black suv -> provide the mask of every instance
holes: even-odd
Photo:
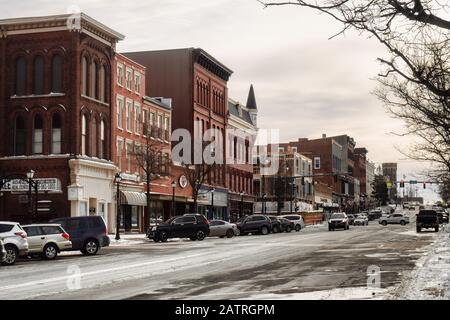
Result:
[[[156,242],[166,242],[170,238],[189,238],[193,241],[198,240],[200,241],[205,239],[209,233],[209,222],[203,215],[197,214],[187,214],[185,215],[171,218],[162,224],[149,228],[147,233],[147,237],[154,240]]]
[[[250,233],[259,233],[265,235],[269,233],[272,229],[272,223],[271,219],[267,216],[263,215],[251,215],[249,216],[245,216],[240,218],[236,223],[241,235],[244,235]]]
[[[59,224],[66,230],[70,237],[70,241],[72,242],[72,249],[69,251],[76,251],[80,250],[84,255],[95,255],[101,247],[109,246],[110,240],[105,223],[102,217],[98,216],[87,216],[85,217],[77,217],[59,218],[50,220],[50,223],[54,223]]]

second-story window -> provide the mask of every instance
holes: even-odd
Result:
[[[132,86],[132,69],[127,68],[126,71],[126,88],[129,90],[131,90]]]
[[[167,141],[169,141],[169,132],[170,128],[169,117],[165,117],[164,122],[164,139]]]
[[[87,149],[87,120],[85,115],[82,115],[81,122],[81,155],[86,155]]]
[[[320,157],[314,157],[314,169],[318,170],[318,168],[319,170],[321,165],[320,161]]]
[[[135,102],[134,109],[134,130],[135,134],[140,134],[140,106],[139,104]]]
[[[25,122],[23,118],[24,117],[19,116],[16,118],[15,125],[15,139],[14,154],[17,155],[24,155],[26,151],[26,141]]]
[[[105,133],[105,122],[102,120],[101,119],[100,126],[100,135],[99,154],[99,158],[101,159],[105,159],[106,144]]]
[[[150,114],[150,124],[149,122],[150,130],[150,135],[151,137],[155,137],[155,115],[152,111]]]
[[[158,139],[162,139],[162,123],[163,119],[162,115],[158,115],[158,120],[156,121],[158,121],[157,125],[158,129]]]
[[[100,80],[99,87],[99,97],[100,101],[105,102],[106,102],[107,94],[106,92],[107,88],[107,78],[106,69],[104,65],[103,64],[100,68],[99,77],[99,82]]]
[[[53,56],[52,61],[52,85],[51,92],[56,93],[62,93],[63,91],[63,81],[62,77],[63,71],[63,60],[61,56],[57,54]]]
[[[143,110],[142,115],[142,124],[143,122],[142,134],[145,136],[147,136],[149,128],[148,127],[148,112],[147,110]]]
[[[39,95],[44,93],[44,60],[42,56],[37,56],[34,60],[34,65],[33,72],[34,76],[33,81],[33,94]]]
[[[124,102],[123,97],[117,96],[116,102],[117,110],[117,127],[121,129],[123,128],[123,116]]]
[[[62,129],[61,118],[58,114],[54,114],[52,118],[52,147],[51,153],[54,154],[59,154],[61,153],[62,135]]]
[[[96,62],[93,62],[91,65],[91,92],[90,96],[95,99],[98,99],[98,92],[97,73],[98,67]]]
[[[140,73],[135,72],[134,83],[134,85],[135,93],[140,94],[141,92],[141,77]]]
[[[131,132],[131,119],[132,105],[132,101],[127,100],[126,103],[126,130],[130,132]]]
[[[82,94],[86,96],[88,95],[88,78],[87,80],[88,74],[88,63],[86,57],[82,57]]]
[[[43,152],[43,121],[41,116],[40,115],[36,115],[33,122],[33,149],[32,147],[33,154],[42,154]]]
[[[26,61],[24,57],[20,57],[16,60],[15,73],[15,88],[14,93],[19,96],[27,94],[26,93],[26,88],[27,70]]]

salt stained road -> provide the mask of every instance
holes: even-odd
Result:
[[[414,268],[417,260],[427,252],[427,247],[438,236],[433,233],[423,233],[418,237],[413,230],[415,224],[383,227],[376,222],[371,222],[368,227],[351,227],[349,231],[328,232],[326,225],[309,227],[299,232],[272,234],[265,236],[245,236],[229,239],[209,238],[201,242],[174,240],[164,244],[151,242],[103,248],[97,257],[85,257],[77,253],[64,254],[54,261],[22,261],[12,267],[0,267],[0,299],[267,299],[381,299],[389,297],[388,292],[399,286],[401,282]],[[381,289],[367,289],[367,270],[368,266],[378,266],[381,271]]]

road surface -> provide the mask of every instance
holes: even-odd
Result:
[[[309,227],[299,232],[236,237],[231,239],[209,238],[203,241],[173,240],[166,243],[146,243],[103,248],[97,256],[85,257],[78,253],[65,253],[53,261],[34,260],[22,261],[11,267],[0,267],[0,299],[210,299],[345,298],[385,298],[386,290],[399,284],[405,275],[411,272],[416,262],[436,236],[434,232],[415,233],[414,213],[410,213],[412,223],[406,226],[394,225],[384,227],[372,220],[367,227],[351,226],[349,231],[340,230],[329,232],[326,225]],[[379,278],[380,290],[367,289],[368,267],[380,271],[371,283],[376,286]]]

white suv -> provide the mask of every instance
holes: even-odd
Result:
[[[26,256],[28,255],[29,247],[27,238],[27,234],[22,228],[19,223],[11,222],[6,222],[0,221],[0,236],[3,240],[6,251],[6,257],[3,263],[7,265],[13,265],[16,261],[18,257]]]
[[[295,231],[299,231],[305,227],[305,224],[303,219],[301,215],[293,214],[291,215],[285,215],[281,216],[281,218],[285,218],[293,222],[294,222],[294,227]]]

